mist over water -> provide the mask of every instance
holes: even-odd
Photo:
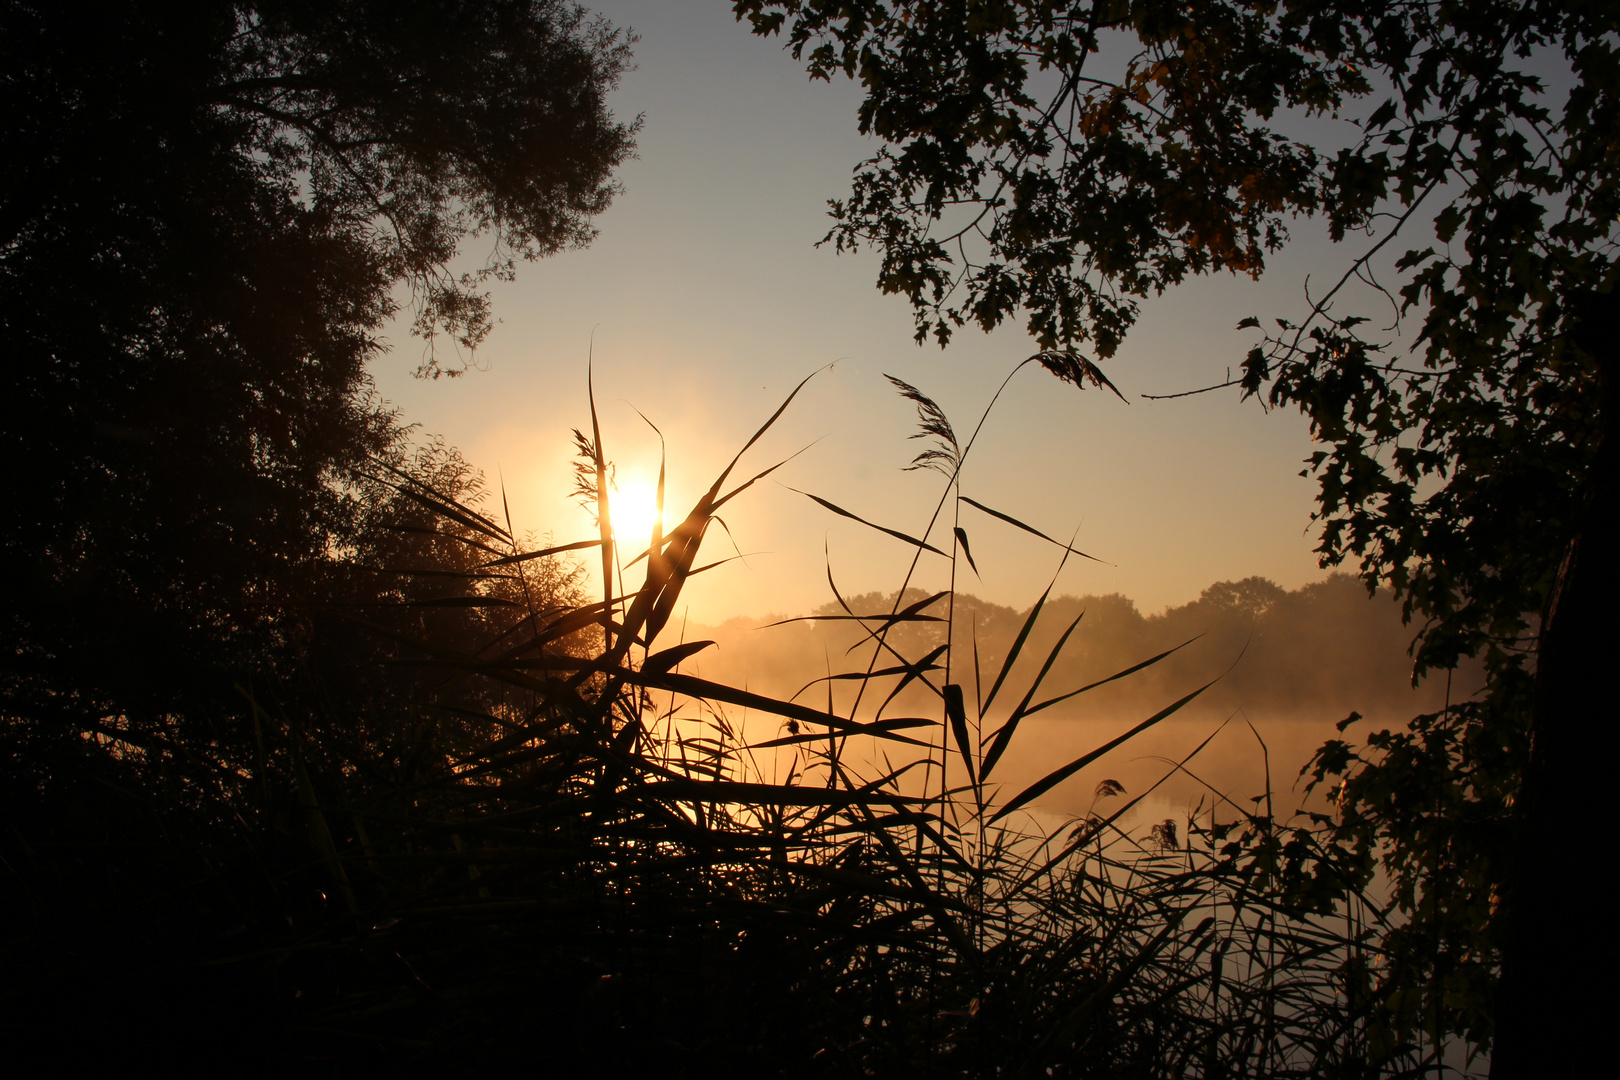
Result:
[[[1341,737],[1357,741],[1372,729],[1401,726],[1414,715],[1444,707],[1449,685],[1443,676],[1413,688],[1408,647],[1413,635],[1389,593],[1369,595],[1357,579],[1340,574],[1289,592],[1262,578],[1216,583],[1191,603],[1146,616],[1124,595],[1049,598],[981,723],[985,736],[997,729],[1025,696],[1067,628],[1075,627],[1031,699],[1036,703],[1066,694],[1175,648],[1157,664],[1026,717],[992,778],[1006,797],[1127,730],[1206,683],[1214,683],[1183,709],[1100,759],[1040,799],[1040,810],[1062,816],[1087,813],[1100,780],[1117,779],[1135,797],[1172,773],[1131,816],[1143,822],[1184,815],[1197,804],[1226,820],[1271,788],[1275,813],[1286,818],[1306,799],[1298,773],[1322,742],[1340,736],[1334,725],[1354,711],[1365,717]],[[884,703],[900,679],[887,677],[859,692],[860,682],[826,676],[866,671],[875,650],[870,638],[834,603],[816,609],[813,620],[734,619],[717,626],[688,626],[684,637],[716,641],[683,669],[762,694],[824,708],[829,702],[843,715],[940,717],[939,698],[915,682]],[[951,681],[963,684],[970,720],[990,693],[1028,613],[957,594]],[[948,597],[921,610],[939,620],[893,626],[886,641],[911,662],[944,643]],[[771,719],[728,714],[753,743],[788,734]],[[895,596],[874,593],[845,598],[851,612],[887,616]],[[1474,691],[1478,673],[1465,670],[1453,676],[1448,690],[1454,702]],[[1208,737],[1208,745],[1181,771],[1172,767]],[[900,663],[886,651],[874,668]],[[785,771],[791,758],[778,757],[769,767]],[[927,598],[909,591],[902,607]],[[943,670],[929,673],[936,686],[947,680]],[[938,727],[912,733],[937,740]],[[1328,793],[1316,792],[1310,799],[1320,809]]]

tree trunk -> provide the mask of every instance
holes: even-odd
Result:
[[[1619,633],[1620,587],[1616,469],[1620,448],[1617,420],[1620,402],[1620,306],[1611,294],[1590,299],[1573,339],[1598,365],[1602,430],[1578,522],[1540,638],[1530,757],[1520,794],[1516,865],[1506,913],[1508,919],[1491,1068],[1492,1080],[1610,1075],[1620,1054],[1612,1028],[1617,996],[1617,891],[1603,882],[1616,864],[1612,848],[1620,763]]]

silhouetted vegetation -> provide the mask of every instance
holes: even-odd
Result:
[[[14,786],[8,810],[13,1044],[66,1060],[138,1054],[238,1071],[373,1070],[441,1075],[544,1065],[587,1075],[758,1076],[1077,1076],[1366,1074],[1432,1061],[1436,1052],[1379,1003],[1380,952],[1366,932],[1384,907],[1352,877],[1323,895],[1298,871],[1317,851],[1315,830],[1285,824],[1268,795],[1243,805],[1212,789],[1203,804],[1144,833],[1120,824],[1149,795],[1083,772],[1210,689],[1186,686],[1123,734],[1010,793],[997,774],[1029,716],[1162,662],[1151,655],[1080,687],[1048,683],[1068,635],[1036,652],[1043,597],[998,662],[972,656],[966,641],[909,641],[902,631],[937,625],[926,603],[838,611],[867,640],[812,705],[775,698],[683,672],[712,642],[665,640],[714,514],[777,466],[734,475],[735,460],[673,529],[656,525],[646,548],[611,529],[606,452],[593,422],[580,473],[607,531],[591,541],[530,547],[482,510],[462,466],[443,451],[424,454],[418,476],[390,474],[369,553],[420,561],[388,603],[313,608],[312,618],[340,617],[378,644],[347,676],[377,692],[321,696],[332,665],[312,656],[296,683],[245,690],[253,744],[154,739],[111,725],[53,759],[27,752],[34,783]],[[568,596],[567,554],[597,548],[618,569],[600,602]],[[1038,798],[1076,776],[1095,787],[1086,813],[1053,822],[1028,812]],[[103,1017],[103,1043],[39,1038],[91,1010]],[[891,715],[908,683],[928,691],[928,715]],[[970,447],[952,447],[941,508],[956,502],[955,473]],[[1164,769],[1166,779],[1198,764],[1197,744]],[[892,531],[929,558],[962,558]]]
[[[1167,397],[1230,389],[1271,406],[1298,408],[1319,445],[1305,467],[1318,481],[1323,565],[1353,565],[1371,588],[1391,587],[1420,629],[1416,670],[1437,677],[1467,657],[1484,665],[1488,691],[1478,701],[1324,751],[1318,764],[1345,783],[1341,844],[1398,878],[1409,916],[1447,946],[1440,966],[1411,988],[1436,1023],[1488,1040],[1494,1014],[1509,1024],[1497,1077],[1603,1068],[1602,1011],[1583,990],[1583,930],[1607,914],[1584,880],[1578,823],[1604,817],[1608,764],[1619,754],[1603,679],[1620,579],[1596,549],[1617,525],[1616,274],[1620,8],[1605,2],[1488,0],[1471,4],[1116,0],[884,0],[734,0],[733,11],[760,35],[779,35],[815,79],[858,79],[865,93],[856,122],[878,145],[831,208],[830,243],[879,253],[878,287],[910,300],[918,339],[946,344],[960,327],[1020,320],[1050,356],[1087,349],[1111,358],[1152,298],[1199,274],[1260,275],[1302,219],[1316,219],[1344,253],[1341,267],[1304,281],[1303,312],[1254,313],[1236,326],[1252,333],[1224,378]]]
[[[410,775],[409,726],[434,680],[378,666],[387,650],[335,613],[358,610],[462,643],[483,637],[491,604],[567,602],[568,581],[540,576],[516,599],[504,579],[464,577],[478,532],[434,517],[417,488],[464,501],[477,495],[475,475],[448,448],[422,445],[371,389],[364,364],[382,352],[381,329],[406,297],[427,344],[424,371],[453,373],[490,324],[482,283],[526,259],[585,243],[634,135],[602,103],[629,60],[623,37],[563,3],[7,3],[0,16],[0,348],[8,359],[0,435],[10,474],[0,512],[0,551],[9,569],[0,588],[0,755],[4,770],[7,1045],[58,1055],[146,1053],[157,1062],[231,1043],[263,1002],[197,967],[225,936],[308,916],[307,889],[285,903],[264,898],[306,856],[297,794],[280,784],[296,753],[316,778],[355,759]],[[491,260],[464,273],[448,264],[470,235],[491,246]],[[310,740],[279,743],[255,717],[251,697]]]
[[[509,273],[513,261],[581,244],[612,193],[611,169],[630,152],[630,130],[607,114],[601,100],[629,59],[621,39],[563,4],[528,1],[490,4],[253,3],[40,5],[10,1],[0,8],[6,177],[0,212],[0,340],[11,374],[0,402],[0,438],[12,475],[0,514],[0,552],[13,570],[0,588],[7,701],[29,700],[61,738],[120,715],[136,726],[189,717],[205,725],[239,713],[233,683],[251,674],[265,677],[302,648],[290,608],[323,598],[361,540],[380,494],[362,474],[376,462],[407,469],[411,451],[397,416],[371,393],[363,365],[381,352],[380,329],[408,292],[435,371],[477,342],[490,323],[480,281]],[[485,268],[462,276],[447,266],[461,242],[476,233],[496,252]]]
[[[527,259],[586,242],[634,136],[602,104],[629,59],[624,37],[560,2],[358,2],[0,7],[6,181],[0,200],[0,334],[15,369],[0,415],[15,482],[0,512],[6,659],[0,669],[1,1032],[9,1062],[59,1071],[147,1063],[179,1072],[461,1075],[522,1068],[605,1076],[1371,1076],[1437,1068],[1455,1032],[1475,1051],[1489,1038],[1506,813],[1524,754],[1521,653],[1488,653],[1486,701],[1447,700],[1361,757],[1334,742],[1316,760],[1315,782],[1339,780],[1336,811],[1291,815],[1274,784],[1240,798],[1198,776],[1219,720],[1142,787],[1107,774],[1112,758],[1207,699],[1291,712],[1301,705],[1249,674],[1293,666],[1303,678],[1373,607],[1339,579],[1290,594],[1257,579],[1215,586],[1194,604],[1146,619],[1120,598],[1042,597],[1018,612],[966,596],[967,506],[991,515],[984,527],[1037,530],[958,489],[967,443],[926,393],[896,381],[931,441],[914,465],[944,489],[929,523],[876,522],[816,497],[949,570],[952,588],[920,596],[911,578],[806,615],[805,632],[854,645],[790,691],[768,692],[695,673],[713,642],[681,640],[675,614],[715,515],[779,465],[738,470],[791,395],[678,523],[629,539],[612,526],[608,452],[596,418],[577,434],[579,490],[600,528],[577,542],[521,535],[454,449],[419,440],[372,394],[363,370],[403,295],[427,344],[421,373],[450,374],[491,325],[481,284]],[[1071,760],[1011,766],[1039,719],[1094,701],[1127,724]],[[1446,659],[1525,630],[1523,596],[1547,591],[1550,551],[1502,589],[1498,622],[1460,615]],[[1099,392],[1114,388],[1091,360],[1058,348],[1025,360]],[[1186,813],[1143,828],[1130,815],[1172,782],[1203,792]],[[450,260],[472,235],[494,242],[482,270],[452,273]],[[1534,497],[1562,513],[1575,491],[1567,468]],[[584,595],[581,559],[602,566],[600,597]],[[1595,414],[1579,401],[1559,421],[1583,433]],[[1320,348],[1359,348],[1342,321]],[[1312,701],[1362,690],[1316,683]],[[1411,611],[1432,596],[1400,580]],[[1054,571],[1079,552],[1052,541]],[[1191,658],[1198,633],[1219,664]]]

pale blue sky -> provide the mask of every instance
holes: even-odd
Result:
[[[858,87],[812,83],[776,42],[757,39],[733,22],[726,0],[611,0],[591,7],[638,32],[637,65],[613,100],[621,116],[646,115],[639,156],[621,171],[624,193],[602,219],[594,246],[521,268],[516,282],[495,290],[499,325],[464,378],[426,383],[409,378],[421,344],[396,333],[394,353],[374,367],[382,391],[427,432],[441,434],[507,489],[518,526],[572,540],[587,535],[588,517],[567,501],[571,427],[587,425],[586,362],[594,329],[597,394],[609,451],[627,477],[656,475],[657,442],[631,407],[642,409],[668,436],[673,500],[687,505],[800,378],[829,363],[750,460],[761,467],[816,442],[775,477],[907,532],[921,530],[942,482],[935,474],[900,471],[916,451],[912,409],[882,379],[889,372],[935,396],[964,435],[1005,373],[1034,347],[1019,330],[963,331],[948,351],[914,345],[908,304],[873,288],[874,260],[812,246],[826,232],[825,200],[845,194],[850,170],[871,148],[854,131]],[[1297,476],[1311,445],[1303,419],[1292,413],[1267,413],[1227,392],[1167,403],[1138,398],[1218,382],[1252,342],[1232,328],[1241,316],[1299,312],[1303,274],[1343,266],[1307,228],[1261,283],[1224,279],[1201,282],[1155,301],[1108,373],[1134,403],[1067,386],[1032,368],[1019,375],[992,416],[964,476],[966,493],[1058,535],[1080,528],[1076,545],[1113,565],[1069,564],[1059,592],[1125,592],[1148,611],[1191,600],[1210,582],[1261,574],[1289,588],[1319,577],[1309,519],[1315,482]],[[893,589],[909,553],[768,480],[725,516],[748,559],[698,578],[688,594],[694,620],[804,611],[828,600],[824,542],[842,590]],[[1055,558],[1006,528],[980,517],[965,519],[984,580],[966,587],[997,602],[1027,606],[1052,577]]]

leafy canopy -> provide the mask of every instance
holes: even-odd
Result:
[[[1593,367],[1567,347],[1572,299],[1612,280],[1615,209],[1616,15],[1604,4],[1235,3],[863,2],[742,0],[733,7],[762,34],[781,32],[818,79],[842,72],[863,82],[860,128],[883,143],[856,171],[850,197],[834,202],[831,240],[841,249],[873,244],[883,255],[878,285],[913,302],[919,335],[943,342],[970,320],[987,330],[1020,312],[1042,347],[1113,353],[1138,316],[1139,301],[1201,272],[1260,273],[1297,215],[1322,216],[1334,239],[1358,242],[1342,281],[1248,355],[1240,382],[1246,392],[1302,407],[1327,450],[1311,463],[1321,477],[1325,559],[1361,558],[1369,578],[1391,578],[1422,614],[1441,618],[1419,662],[1442,666],[1492,640],[1512,640],[1517,615],[1540,609],[1549,560],[1530,567],[1515,550],[1546,549],[1533,522],[1552,519],[1591,445]],[[1358,329],[1365,317],[1335,317],[1334,302],[1381,248],[1406,243],[1398,304],[1418,320],[1415,363],[1402,362]],[[1293,134],[1300,116],[1350,119],[1360,134],[1347,146],[1321,147]],[[1528,498],[1508,530],[1487,507],[1509,505],[1503,487]],[[1568,66],[1574,85],[1556,94],[1543,76]]]
[[[186,713],[191,698],[237,701],[230,682],[297,637],[288,606],[322,596],[321,564],[346,557],[371,511],[354,470],[377,457],[404,462],[406,429],[371,389],[364,365],[383,351],[383,326],[410,297],[417,331],[430,339],[423,374],[455,373],[448,356],[475,345],[491,326],[484,283],[526,259],[585,243],[614,192],[613,169],[632,152],[635,125],[614,120],[604,99],[630,60],[622,34],[556,0],[261,2],[47,4],[4,0],[0,23],[0,343],[10,374],[0,401],[0,443],[13,478],[0,514],[0,551],[13,569],[0,591],[0,620],[12,645],[2,672],[9,709],[63,709],[75,699],[89,715]],[[494,253],[480,269],[452,271],[451,259],[476,236]]]

